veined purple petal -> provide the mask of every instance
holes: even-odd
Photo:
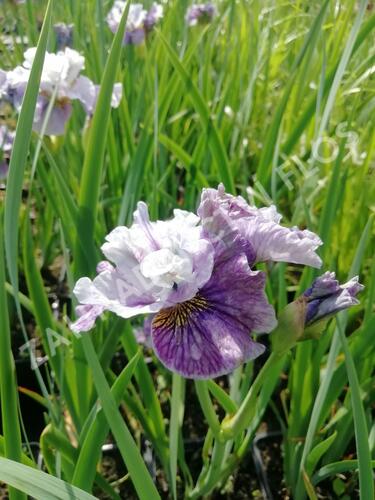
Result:
[[[228,255],[232,255],[234,248],[236,253],[243,252],[247,255],[248,261],[251,265],[256,259],[256,255],[250,241],[242,237],[238,230],[237,224],[234,221],[243,217],[248,213],[243,209],[247,207],[246,201],[242,199],[244,207],[240,206],[233,207],[226,202],[226,198],[217,197],[217,193],[224,193],[222,184],[218,190],[210,189],[203,190],[202,198],[198,211],[204,231],[205,236],[211,241],[215,248],[215,259],[227,258]]]
[[[239,224],[239,230],[245,239],[250,241],[256,253],[256,262],[274,261],[289,262],[299,264],[309,265],[313,267],[320,267],[322,263],[320,258],[315,251],[322,243],[319,237],[309,230],[300,230],[295,227],[291,228],[287,228],[268,220],[265,220],[261,217],[255,217],[254,220],[242,220]]]
[[[274,207],[263,208],[259,209],[248,205],[242,197],[236,197],[225,193],[224,186],[220,185],[218,190],[210,189],[203,190],[198,213],[202,220],[202,224],[210,238],[221,241],[226,246],[230,245],[231,235],[238,234],[247,244],[249,249],[247,253],[250,264],[265,261],[283,261],[320,267],[321,261],[315,251],[322,243],[319,237],[310,231],[284,227],[279,224],[281,217]],[[251,258],[251,251],[253,255],[253,262]]]
[[[270,332],[276,325],[274,310],[265,297],[264,290],[265,277],[263,273],[250,271],[246,256],[242,254],[222,262],[214,271],[210,280],[193,299],[161,311],[155,315],[152,325],[153,346],[156,354],[163,364],[170,369],[188,378],[210,378],[229,373],[241,364],[262,354],[264,346],[253,341],[250,336],[250,331],[259,332]]]

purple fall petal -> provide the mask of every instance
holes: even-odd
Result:
[[[153,346],[156,354],[166,367],[188,378],[210,378],[229,373],[241,364],[262,354],[264,346],[253,341],[250,336],[250,331],[269,332],[275,327],[276,321],[273,308],[268,303],[264,293],[265,276],[261,273],[250,271],[246,256],[244,254],[225,260],[214,271],[210,280],[200,291],[198,295],[191,300],[160,311],[153,320],[152,331]]]

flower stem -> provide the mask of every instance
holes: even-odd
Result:
[[[207,494],[220,482],[222,469],[222,464],[224,456],[225,448],[226,444],[215,439],[210,465],[206,474],[205,477],[198,481],[193,491],[192,490],[188,496],[190,500],[201,498],[203,495]]]
[[[210,397],[207,382],[203,380],[196,380],[195,385],[198,398],[203,412],[209,426],[215,438],[222,441],[221,435],[221,427],[217,416]]]
[[[272,352],[270,356],[258,374],[240,407],[233,417],[222,422],[221,429],[221,437],[227,440],[232,439],[247,428],[253,417],[256,407],[256,403],[258,395],[263,384],[266,379],[269,372],[279,360],[280,360],[284,353],[280,352]]]

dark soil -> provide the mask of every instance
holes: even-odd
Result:
[[[220,489],[212,493],[210,499],[215,500],[287,500],[291,499],[283,481],[282,441],[278,421],[270,409],[264,417],[264,421],[260,428],[260,432],[236,471]],[[195,483],[202,468],[202,449],[207,430],[207,426],[195,393],[194,383],[187,380],[184,424],[182,430],[185,448],[185,459]],[[113,485],[121,498],[129,500],[139,500],[116,446],[110,446],[110,438],[108,449],[104,452],[100,467],[102,475]],[[12,337],[12,347],[16,361],[18,384],[40,393],[35,374],[31,369],[29,359],[20,355],[19,349],[24,343],[22,333],[15,314],[13,314]],[[28,436],[31,441],[38,441],[45,424],[42,407],[27,396],[20,394],[20,402]],[[63,310],[70,308],[70,301],[66,287],[59,279],[54,269],[43,270],[43,277],[47,287],[49,300],[56,315],[61,315]],[[342,476],[345,491],[343,495],[337,494],[331,481],[322,482],[317,490],[319,500],[343,499],[349,500],[358,498],[355,478]],[[163,499],[169,499],[166,480],[148,442],[143,439],[141,448],[145,461]],[[169,373],[157,371],[150,356],[148,358],[156,386],[159,387],[159,397],[164,415],[169,416]],[[24,310],[24,317],[29,338],[35,337],[35,325],[31,316]],[[112,369],[118,374],[126,360],[122,351],[114,359]],[[184,499],[184,479],[180,470],[177,479],[178,495],[179,499]],[[94,493],[97,498],[105,500],[110,497],[97,488]],[[6,491],[0,486],[0,500],[8,498]],[[226,377],[216,381],[226,389]],[[37,355],[43,356],[42,348],[36,344]],[[221,408],[217,405],[216,410],[220,418],[224,416]],[[255,371],[261,366],[262,360],[256,360]],[[26,292],[25,283],[21,281],[20,286],[21,291]],[[160,376],[166,382],[164,387],[160,387]],[[41,368],[42,374],[47,365]],[[337,482],[337,490],[341,487]]]

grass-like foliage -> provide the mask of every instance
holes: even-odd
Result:
[[[25,0],[0,0],[0,70],[9,71],[22,63],[26,48],[37,47],[21,106],[17,110],[2,94],[0,73],[0,125],[16,132],[10,155],[0,141],[0,166],[9,162],[8,174],[0,179],[0,393],[1,401],[0,480],[13,500],[30,496],[41,499],[138,498],[145,500],[161,498],[202,498],[214,493],[226,498],[329,498],[370,500],[374,496],[373,471],[375,457],[374,384],[375,276],[373,215],[375,198],[374,3],[365,1],[217,0],[215,16],[189,27],[185,17],[190,1],[176,0],[165,1],[163,16],[139,44],[123,44],[132,2],[127,2],[117,33],[110,32],[106,19],[113,0]],[[107,312],[90,332],[77,336],[70,327],[75,318],[74,283],[82,276],[93,278],[104,238],[117,225],[130,225],[138,200],[147,202],[151,220],[171,218],[174,207],[195,212],[202,189],[222,183],[229,193],[241,195],[253,206],[276,205],[285,225],[307,228],[320,236],[324,244],[319,251],[324,271],[333,270],[341,283],[357,275],[364,286],[357,305],[324,324],[319,336],[278,351],[266,336],[259,340],[268,347],[262,356],[237,368],[232,374],[212,380],[188,380],[164,367],[150,346],[138,343],[144,317],[125,320]],[[60,43],[53,26],[62,22],[73,25],[70,46],[85,57],[84,74],[100,87],[94,108],[86,113],[75,100],[63,135],[48,135],[48,121],[56,107],[66,104],[55,88],[41,128],[36,134],[34,115],[40,95],[40,81],[46,52],[56,52]],[[305,291],[321,272],[295,264],[267,263],[257,265],[267,276],[266,296],[278,313]],[[112,88],[119,81],[124,87],[119,107],[111,107]],[[264,439],[263,462],[258,443]],[[39,410],[39,424],[30,416]]]

